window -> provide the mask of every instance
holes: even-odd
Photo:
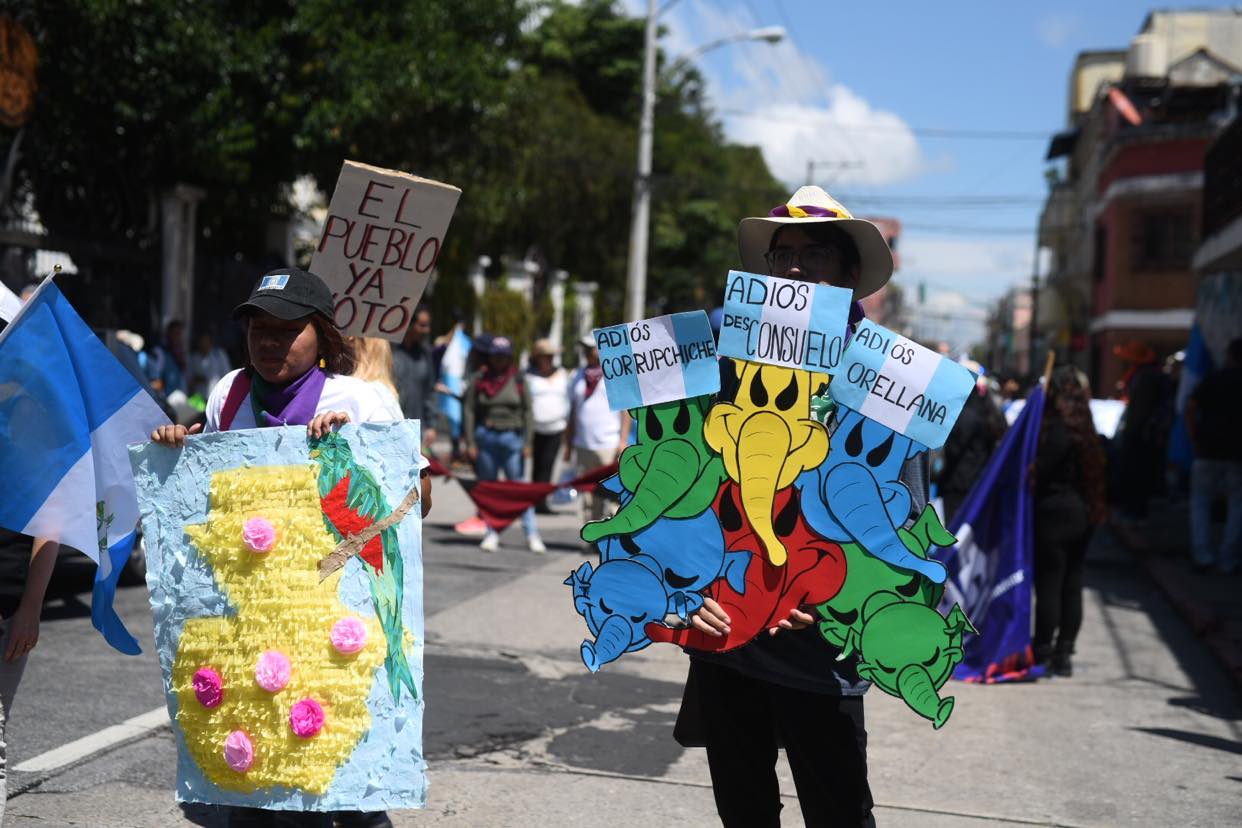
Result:
[[[1195,239],[1192,209],[1187,208],[1180,209],[1138,210],[1133,213],[1131,247],[1131,264],[1133,270],[1154,269],[1188,268],[1193,254]]]

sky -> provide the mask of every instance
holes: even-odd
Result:
[[[898,244],[901,266],[894,279],[905,288],[908,301],[918,303],[918,285],[925,285],[926,304],[916,309],[917,333],[961,348],[981,339],[988,308],[1014,285],[1030,286],[1039,212],[1047,190],[1044,159],[1051,136],[1066,127],[1069,72],[1078,51],[1127,48],[1151,9],[1202,7],[1204,3],[1166,3],[1156,6],[1122,0],[1079,3],[916,2],[856,3],[785,0],[676,0],[661,16],[661,45],[670,61],[721,38],[765,26],[784,26],[787,38],[775,45],[756,41],[726,45],[692,58],[706,76],[710,100],[731,141],[760,147],[771,171],[792,190],[806,182],[808,161],[814,162],[814,179],[856,215],[893,216],[904,224]],[[632,14],[645,14],[646,0],[622,0]]]

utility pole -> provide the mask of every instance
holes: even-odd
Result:
[[[639,320],[645,315],[646,271],[649,237],[650,185],[652,162],[654,120],[657,21],[657,0],[648,0],[645,24],[643,78],[637,168],[634,187],[626,287],[625,321]]]

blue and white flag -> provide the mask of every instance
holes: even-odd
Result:
[[[49,538],[81,551],[98,563],[91,620],[113,647],[131,655],[141,650],[112,608],[117,579],[135,541],[138,509],[126,444],[146,440],[153,429],[168,422],[160,408],[84,323],[49,276],[0,335],[0,467],[6,471],[5,495],[0,500],[0,525],[23,534]]]
[[[701,310],[667,315],[594,330],[593,334],[599,351],[606,395],[611,409],[617,411],[716,393],[719,389],[719,373],[714,336],[706,313]]]
[[[847,289],[731,270],[726,281],[718,352],[723,356],[822,373],[835,369],[845,349],[845,338],[853,292]]]
[[[862,321],[839,364],[834,369],[831,393],[834,400],[931,449],[943,446],[967,399],[974,390],[976,376],[965,367],[871,321]]]
[[[964,642],[965,657],[953,674],[959,680],[989,683],[1028,677],[1034,664],[1031,643],[1031,596],[1033,569],[1033,498],[1027,482],[1027,470],[1035,461],[1044,404],[1044,391],[1038,385],[1030,394],[1015,424],[1011,427],[948,526],[958,539],[955,545],[939,550],[935,556],[948,570],[941,610],[959,603],[980,633],[966,635]]]

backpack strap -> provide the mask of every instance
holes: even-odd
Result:
[[[229,430],[241,405],[251,388],[251,381],[248,371],[243,369],[232,382],[221,411],[219,426],[220,432]]]

